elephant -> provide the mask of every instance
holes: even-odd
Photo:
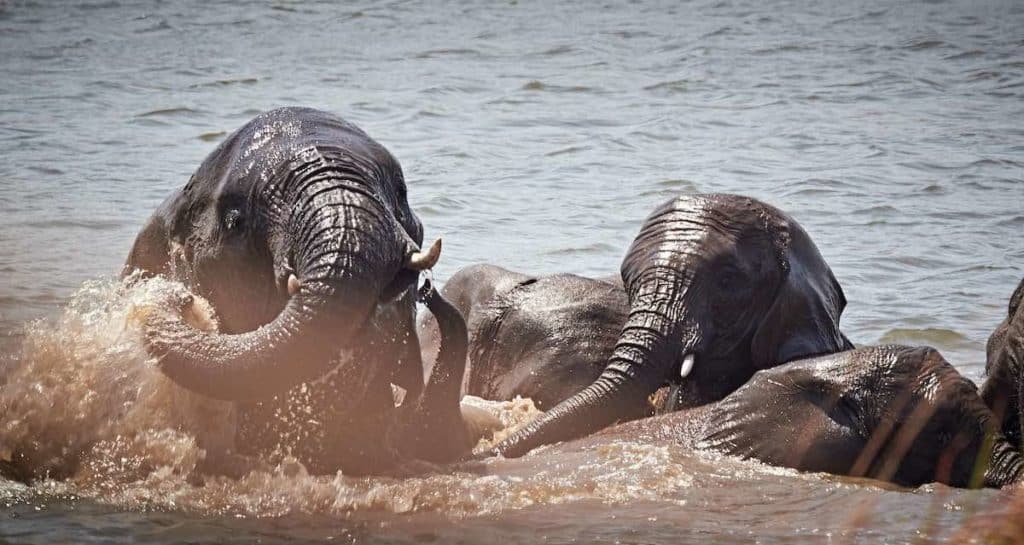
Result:
[[[621,439],[702,449],[800,470],[872,478],[911,487],[935,481],[958,487],[1000,487],[1020,480],[1024,464],[1019,445],[1001,433],[999,423],[971,381],[961,376],[934,348],[888,345],[867,347],[792,362],[756,372],[750,381],[723,399],[704,406],[622,424],[593,435],[594,442]]]
[[[684,393],[670,395],[666,405],[673,410],[680,398],[693,406],[718,401],[745,383],[756,371],[801,358],[837,352],[854,348],[838,327],[846,303],[842,288],[805,230],[785,213],[753,198],[726,194],[681,195],[660,205],[649,215],[625,256],[620,271],[629,303],[628,314],[603,371],[593,382],[493,448],[492,454],[519,457],[537,446],[587,435],[614,423],[648,415],[648,408],[642,401],[665,385]]]
[[[462,387],[463,393],[491,400],[510,400],[517,396],[530,398],[539,410],[547,410],[575,394],[597,379],[614,347],[629,309],[625,291],[618,276],[596,279],[570,274],[531,276],[488,264],[477,264],[458,270],[444,285],[442,293],[464,315],[469,333],[470,351]],[[425,363],[428,355],[436,352],[440,339],[436,320],[431,314],[423,314],[418,327]]]
[[[459,457],[471,448],[460,417],[458,384],[465,361],[466,329],[460,313],[431,289],[420,295],[441,324],[442,348],[426,382],[414,327],[418,275],[439,260],[440,240],[424,250],[422,224],[409,207],[405,180],[397,159],[359,128],[327,112],[289,106],[260,114],[227,137],[202,163],[186,185],[163,202],[137,236],[124,268],[124,276],[166,275],[212,303],[219,326],[215,332],[191,327],[182,317],[189,301],[152,314],[145,323],[145,345],[165,375],[182,387],[206,396],[235,403],[238,410],[237,449],[244,454],[292,453],[312,472],[361,474],[385,471],[407,458],[443,462]],[[392,384],[405,391],[405,401],[397,408]]]
[[[1024,310],[1021,303],[1024,298],[1024,279],[1022,279],[1010,297],[1007,316],[991,335],[986,343],[986,373],[987,379],[982,387],[981,394],[986,403],[998,417],[1002,433],[1019,444],[1024,436],[1021,429],[1024,422],[1020,417],[1022,388],[1024,384],[1021,380],[1024,375]]]

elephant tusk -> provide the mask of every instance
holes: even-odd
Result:
[[[287,286],[289,296],[293,296],[299,291],[301,287],[301,283],[297,277],[293,274],[291,274],[288,279]]]
[[[695,363],[695,355],[692,353],[688,353],[684,358],[681,366],[680,373],[680,378],[686,378],[691,372]]]
[[[426,252],[418,251],[411,253],[407,260],[406,268],[416,271],[421,271],[430,269],[436,264],[439,259],[441,250],[442,242],[438,237]]]

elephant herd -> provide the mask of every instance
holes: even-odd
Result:
[[[489,265],[470,266],[454,274],[441,292],[417,280],[440,259],[440,240],[426,248],[421,223],[408,205],[406,185],[398,161],[360,129],[326,112],[286,107],[259,115],[225,139],[204,161],[192,178],[161,205],[137,237],[123,272],[128,278],[165,274],[211,303],[217,315],[217,330],[194,328],[184,317],[192,295],[178,295],[145,322],[145,344],[164,374],[183,388],[237,404],[237,454],[259,457],[287,450],[315,473],[384,474],[408,459],[444,463],[470,458],[473,441],[458,402],[465,393],[496,400],[527,396],[546,412],[485,454],[519,457],[540,446],[590,435],[701,448],[797,469],[867,477],[913,486],[932,481],[961,486],[1002,486],[1020,479],[1024,465],[1020,412],[1024,349],[1023,281],[1012,296],[1007,317],[988,341],[987,379],[980,391],[932,348],[898,346],[854,347],[839,328],[846,301],[841,287],[808,234],[787,214],[755,199],[733,195],[682,195],[658,206],[645,221],[622,262],[620,275],[595,280],[570,274],[536,277]],[[431,311],[416,322],[417,300]]]

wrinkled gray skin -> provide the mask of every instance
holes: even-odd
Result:
[[[447,365],[438,365],[425,390],[415,328],[415,285],[422,262],[422,226],[408,205],[401,167],[388,151],[355,126],[325,112],[302,108],[281,108],[260,115],[226,138],[205,160],[183,189],[172,194],[157,210],[137,238],[125,266],[125,274],[135,270],[174,277],[211,302],[221,323],[219,332],[200,331],[184,322],[179,312],[157,312],[146,322],[147,349],[159,359],[161,371],[186,389],[239,404],[238,446],[244,452],[292,451],[314,472],[364,473],[385,470],[404,456],[443,461],[469,450],[458,414],[458,383],[464,359],[465,327],[458,313],[434,297],[446,333]],[[429,427],[448,452],[410,440],[388,443],[396,426],[409,429],[403,418]],[[391,383],[407,390],[405,410],[395,408]],[[409,407],[429,407],[430,418],[409,413]],[[439,378],[456,377],[454,390]]]
[[[600,376],[617,341],[629,309],[625,292],[618,278],[592,279],[570,274],[559,274],[540,277],[524,275],[494,265],[480,264],[460,269],[444,285],[443,294],[466,318],[470,341],[469,358],[463,384],[463,393],[494,400],[510,400],[517,396],[530,398],[540,410],[547,410],[580,391]],[[432,315],[425,314],[420,319],[419,334],[425,355],[435,353],[440,340],[436,320]]]
[[[591,384],[497,446],[494,451],[507,457],[521,456],[537,446],[583,436],[619,421],[646,416],[643,400],[668,383],[685,393],[670,398],[694,405],[720,400],[748,380],[755,371],[800,358],[842,351],[853,347],[839,330],[839,320],[846,300],[838,283],[803,228],[781,211],[754,199],[733,195],[680,196],[661,205],[648,217],[622,262],[621,273],[630,307],[620,335],[601,375]],[[686,355],[693,355],[695,362],[688,377],[679,378]]]
[[[938,482],[960,487],[999,487],[1016,481],[1021,475],[1023,461],[1017,446],[999,432],[998,423],[972,382],[961,376],[934,348],[889,345],[863,348],[794,362],[756,373],[749,382],[722,400],[706,406],[619,425],[592,437],[595,442],[617,438],[708,449],[739,457],[801,470],[872,478],[909,486]]]
[[[1010,297],[1007,316],[991,335],[986,346],[987,357],[986,368],[987,379],[980,394],[999,419],[1003,433],[1016,443],[1020,443],[1023,435],[1021,427],[1024,420],[1020,417],[1022,392],[1024,388],[1024,332],[1024,278]]]

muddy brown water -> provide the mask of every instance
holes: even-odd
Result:
[[[297,543],[320,541],[371,543],[898,543],[944,539],[974,516],[1002,508],[1009,493],[928,486],[913,490],[773,468],[660,445],[589,440],[542,450],[524,459],[451,467],[416,478],[311,477],[293,463],[196,486],[189,477],[201,452],[230,437],[231,410],[174,389],[154,370],[138,343],[138,322],[162,284],[123,289],[113,280],[139,227],[165,195],[181,184],[222,137],[262,110],[291,103],[324,108],[356,122],[400,158],[410,184],[410,201],[432,235],[446,238],[438,279],[469,263],[489,261],[530,273],[613,274],[643,217],[658,203],[681,192],[737,192],[764,199],[797,217],[817,243],[847,292],[844,329],[855,343],[899,342],[934,345],[967,376],[980,380],[986,336],[1002,318],[1009,294],[1024,272],[1024,100],[1024,4],[1018,1],[805,2],[724,0],[660,2],[160,2],[0,2],[0,441],[0,453],[34,440],[56,468],[77,455],[85,460],[69,479],[25,486],[0,480],[0,542]],[[526,402],[486,405],[512,426],[534,414]]]

